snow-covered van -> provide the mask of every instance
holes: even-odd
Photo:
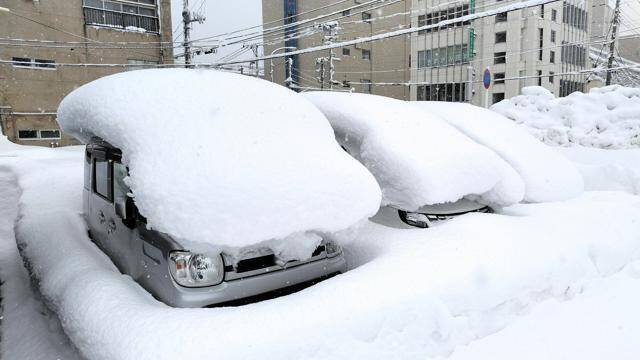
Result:
[[[298,287],[346,271],[346,262],[339,243],[355,234],[353,228],[375,213],[380,203],[380,188],[364,167],[341,150],[325,117],[298,94],[262,80],[223,72],[172,69],[136,71],[104,77],[75,90],[63,100],[58,113],[61,128],[86,143],[84,195],[84,214],[93,242],[107,254],[122,273],[129,275],[158,299],[172,306],[195,307],[244,302],[271,292]]]
[[[337,140],[346,151],[368,168],[378,181],[383,193],[382,209],[373,220],[390,226],[401,227],[412,226],[426,228],[439,221],[472,212],[491,212],[491,205],[508,205],[521,201],[523,192],[522,181],[510,166],[491,150],[475,142],[441,119],[403,101],[375,95],[348,93],[310,92],[304,94],[328,119],[332,126]]]

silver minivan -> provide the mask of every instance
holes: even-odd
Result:
[[[127,167],[121,162],[122,152],[101,138],[93,137],[86,147],[84,173],[83,210],[91,238],[111,259],[123,274],[129,275],[157,299],[169,305],[179,307],[199,307],[213,305],[235,305],[262,299],[274,292],[286,293],[347,270],[341,247],[331,241],[323,240],[313,253],[311,258],[304,261],[281,261],[268,248],[253,248],[241,249],[239,258],[233,258],[223,252],[218,257],[194,252],[171,236],[148,228],[145,217],[138,212],[130,190],[124,180],[128,173]]]

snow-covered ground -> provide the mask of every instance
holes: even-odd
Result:
[[[0,203],[5,209],[12,195],[20,194],[16,236],[45,301],[61,320],[62,328],[86,359],[171,359],[184,356],[206,358],[213,354],[224,359],[245,358],[374,358],[421,359],[431,356],[459,355],[468,350],[471,358],[481,358],[483,343],[517,328],[521,322],[538,321],[537,310],[547,313],[547,303],[579,310],[579,301],[589,302],[595,311],[601,311],[592,322],[571,325],[571,314],[561,323],[574,331],[595,331],[609,310],[609,296],[589,296],[599,284],[616,292],[616,280],[625,267],[640,259],[640,197],[622,192],[587,192],[576,198],[561,202],[517,205],[505,208],[501,214],[469,214],[431,229],[398,229],[369,221],[355,241],[344,247],[351,270],[300,292],[284,297],[236,308],[174,309],[156,301],[130,278],[119,273],[110,260],[89,241],[81,215],[82,149],[26,149],[4,151],[0,162],[14,177]],[[609,335],[583,346],[616,346],[618,340]],[[637,276],[628,276],[625,285],[638,287]],[[624,301],[628,311],[636,311],[634,303]],[[560,349],[548,357],[563,358]],[[514,343],[493,345],[505,350]],[[564,339],[577,342],[569,332]],[[8,233],[2,241],[12,243]]]
[[[583,288],[582,292],[571,301],[565,302],[552,299],[543,302],[514,321],[510,326],[499,332],[460,348],[453,353],[450,359],[459,360],[491,359],[495,360],[508,359],[536,360],[543,359],[568,359],[599,360],[603,359],[636,360],[640,353],[640,343],[637,338],[640,331],[640,311],[635,310],[640,302],[640,262],[634,262],[618,273],[608,278],[595,280]]]

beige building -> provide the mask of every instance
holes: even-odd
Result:
[[[564,96],[576,90],[582,90],[586,79],[586,75],[572,75],[572,73],[589,68],[588,49],[590,23],[588,15],[591,8],[588,1],[566,1],[510,12],[414,34],[411,39],[412,57],[411,82],[415,84],[411,89],[411,100],[467,101],[480,106],[490,105],[504,99],[520,94],[522,87],[536,85],[544,87],[558,96]],[[482,1],[414,0],[412,22],[414,27],[436,23],[440,21],[505,6],[518,1]],[[492,81],[489,89],[485,90],[482,83],[484,71],[489,68]]]
[[[321,45],[333,37],[332,41],[345,41],[403,28],[410,26],[410,16],[411,0],[402,0],[391,4],[381,3],[370,6],[362,6],[363,1],[354,0],[340,3],[334,6],[327,6],[329,2],[322,0],[263,0],[264,43],[264,54],[284,52],[283,46],[300,49]],[[291,87],[299,90],[325,88],[329,88],[377,94],[402,99],[409,99],[409,86],[403,84],[409,82],[410,46],[409,37],[404,36],[363,44],[334,49],[334,73],[331,77],[330,50],[292,56],[291,73]],[[289,73],[287,62],[280,58],[264,62],[265,78],[284,85]],[[286,17],[286,23],[303,22],[293,27],[281,29]],[[285,33],[299,35],[285,41]],[[322,15],[334,13],[336,14],[303,23]],[[339,28],[331,35],[331,26],[337,23]],[[325,23],[325,31],[313,25]],[[325,61],[316,61],[323,57]],[[320,73],[324,67],[324,76]]]
[[[0,38],[6,39],[0,50],[0,90],[0,122],[3,131],[12,141],[23,144],[49,146],[62,146],[75,143],[72,138],[60,132],[55,115],[59,102],[72,90],[92,80],[117,72],[140,68],[143,64],[173,63],[171,42],[171,23],[170,0],[5,0],[1,5],[9,9],[12,13],[0,12]],[[70,66],[66,64],[129,64],[129,66],[102,67],[96,66]],[[115,44],[122,41],[127,44]]]

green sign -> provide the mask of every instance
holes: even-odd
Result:
[[[475,51],[475,32],[474,28],[469,28],[469,40],[468,53],[468,57],[469,59],[473,59]]]

